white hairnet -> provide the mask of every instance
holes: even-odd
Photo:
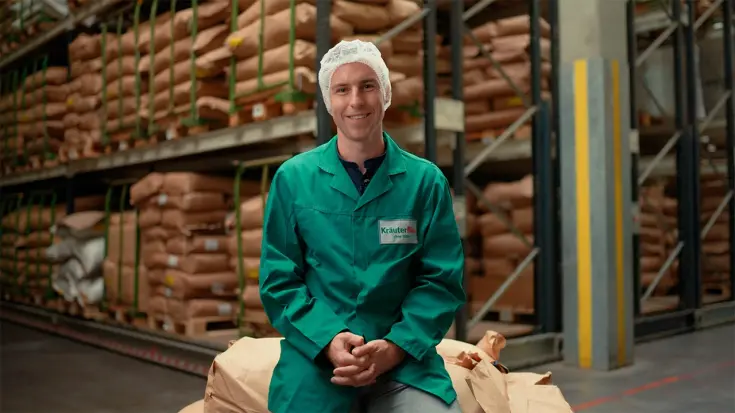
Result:
[[[383,111],[387,110],[391,103],[392,92],[389,77],[389,71],[385,63],[377,46],[371,42],[367,42],[359,40],[347,41],[343,40],[333,47],[323,56],[318,76],[318,79],[326,109],[331,115],[331,107],[330,88],[332,77],[337,68],[345,64],[352,63],[362,63],[368,66],[376,73],[379,84],[380,91],[383,96]]]

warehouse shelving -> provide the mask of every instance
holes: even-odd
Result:
[[[655,178],[676,178],[678,213],[676,228],[678,235],[677,243],[668,253],[663,265],[644,293],[641,287],[640,246],[638,235],[634,237],[636,335],[640,338],[695,328],[699,323],[710,324],[733,319],[733,298],[731,292],[724,303],[708,306],[716,298],[702,293],[702,240],[709,229],[702,229],[700,221],[700,176],[717,164],[720,171],[724,171],[725,197],[705,227],[710,228],[719,212],[735,216],[735,206],[731,199],[734,188],[735,171],[732,150],[735,140],[735,124],[733,118],[733,79],[732,0],[713,0],[704,10],[697,10],[697,1],[682,2],[673,0],[637,16],[635,1],[628,1],[628,43],[631,101],[630,116],[637,149],[634,154],[634,188],[633,199],[640,209],[647,202],[638,189]],[[664,43],[672,48],[674,73],[671,87],[674,92],[674,113],[668,113],[650,96],[664,117],[661,125],[640,125],[636,85],[641,67]],[[723,59],[721,93],[705,117],[698,113],[699,99],[697,80],[702,70],[697,67],[697,38],[706,39],[714,26],[710,24],[715,18],[719,21],[723,42]],[[651,297],[651,293],[673,263],[678,259],[678,292],[668,297]],[[730,271],[728,290],[733,291],[735,253],[733,242],[735,231],[732,224],[729,229]],[[637,47],[644,35],[651,40],[643,47]],[[652,95],[643,84],[646,94]]]
[[[422,20],[424,31],[424,57],[435,47],[435,33],[447,34],[451,44],[462,44],[470,28],[494,19],[528,13],[531,23],[530,59],[533,75],[524,117],[498,136],[468,141],[464,132],[462,49],[452,48],[452,98],[437,97],[435,60],[427,57],[424,62],[424,102],[436,102],[423,107],[422,117],[410,125],[386,127],[388,132],[405,147],[439,164],[453,183],[458,222],[465,240],[467,197],[483,198],[478,184],[486,174],[534,175],[534,239],[531,252],[522,262],[522,266],[534,261],[534,315],[532,325],[488,324],[520,337],[510,340],[506,352],[510,365],[522,365],[560,358],[561,307],[558,202],[560,164],[555,154],[559,120],[557,84],[559,60],[557,0],[484,0],[473,2],[426,0],[420,13],[387,33],[386,38]],[[233,172],[236,167],[274,161],[311,148],[332,136],[331,120],[320,105],[314,110],[172,140],[92,158],[73,160],[63,165],[0,177],[0,198],[35,188],[54,188],[68,200],[100,183],[127,181],[153,171],[179,170]],[[680,89],[676,96],[676,122],[639,128],[636,104],[630,108],[636,150],[634,199],[638,200],[637,183],[674,175],[680,177],[679,199],[683,207],[679,219],[681,274],[697,274],[699,248],[687,249],[686,245],[697,245],[695,230],[700,230],[696,202],[697,165],[711,166],[699,148],[697,133],[711,137],[707,144],[719,149],[733,145],[732,96],[724,95],[718,106],[727,108],[729,116],[713,119],[709,125],[693,133],[687,118],[692,104]],[[656,47],[637,53],[637,42],[648,36],[657,47],[674,38],[678,85],[691,86],[692,68],[685,68],[683,56],[693,52],[691,27],[685,22],[703,18],[689,16],[686,6],[672,0],[672,12],[658,11],[634,17],[635,2],[629,1],[630,80],[637,78],[636,61],[645,61]],[[682,306],[672,314],[638,315],[637,335],[643,339],[663,330],[687,329],[716,321],[717,316],[733,314],[730,304],[702,307],[696,291],[700,288],[696,277],[687,277],[682,285]],[[0,60],[0,69],[13,66],[85,19],[112,10],[117,1],[99,0],[76,12],[54,28]],[[472,339],[484,326],[485,314],[521,271],[520,266],[494,295],[473,315],[467,307],[458,314],[452,334],[461,339]],[[551,27],[551,99],[545,102],[541,94],[540,19],[543,15]],[[114,326],[62,318],[66,324],[91,331],[101,331],[141,343],[172,339],[126,329],[118,335]],[[209,355],[212,348],[222,351],[230,335],[216,342],[176,342],[162,350],[172,354],[190,350]],[[317,2],[318,56],[328,48],[329,2]],[[514,139],[514,131],[526,120],[532,121],[531,139]],[[714,160],[714,164],[729,168],[730,189],[733,187],[732,151],[728,151],[728,161]],[[732,1],[715,1],[723,16],[732,16]],[[725,47],[732,50],[732,29],[725,24]],[[732,53],[725,53],[725,73],[732,73]],[[33,320],[49,316],[33,309]],[[635,102],[635,82],[631,82],[631,102]],[[678,160],[667,153],[678,147]],[[733,214],[733,201],[729,202],[729,214]],[[725,89],[732,91],[732,78]],[[642,294],[636,284],[635,294]]]
[[[535,104],[525,115],[536,124],[533,140],[511,140],[512,130],[499,137],[464,143],[463,124],[461,49],[453,57],[453,99],[437,98],[433,82],[427,82],[424,101],[436,101],[436,105],[427,105],[421,123],[408,126],[388,128],[388,132],[403,145],[420,152],[454,174],[454,182],[467,180],[473,169],[488,162],[524,160],[536,165],[536,188],[542,196],[537,197],[538,210],[546,215],[537,216],[537,222],[548,222],[548,225],[536,225],[542,236],[535,239],[546,240],[543,248],[535,250],[534,254],[542,253],[537,258],[551,265],[537,265],[537,309],[549,307],[550,311],[538,311],[543,318],[540,328],[522,328],[523,332],[549,333],[516,341],[529,348],[542,348],[553,357],[558,357],[558,296],[555,288],[544,288],[558,283],[548,277],[554,270],[553,220],[549,201],[553,192],[551,166],[550,122],[543,120],[549,116],[549,106],[540,101],[538,80],[531,97]],[[90,182],[107,181],[121,177],[139,176],[151,170],[161,170],[186,164],[197,170],[233,165],[238,161],[253,160],[283,153],[294,153],[309,149],[332,134],[324,130],[328,126],[321,109],[314,110],[233,128],[229,128],[92,158],[73,160],[64,165],[0,177],[0,194],[10,194],[23,191],[26,185],[56,187],[66,192],[66,199],[72,198]],[[427,1],[420,15],[410,18],[409,23],[425,19],[425,50],[431,50],[433,41],[432,32],[436,33],[436,12],[451,15],[452,25],[450,32],[455,44],[460,43],[468,23],[477,24],[492,18],[512,16],[529,9],[532,21],[537,21],[540,13],[554,2],[529,1],[515,2],[483,0],[467,11],[457,2],[444,2],[439,8],[435,2]],[[73,28],[83,19],[111,9],[115,1],[93,2],[61,23],[50,32],[36,38],[0,61],[0,66],[7,67],[36,52],[39,47]],[[434,59],[427,59],[424,66],[426,79],[435,78]],[[537,40],[532,47],[534,70],[539,73],[539,49]],[[463,185],[456,185],[455,189],[459,206],[464,202]],[[467,332],[460,317],[457,336],[466,338]],[[318,19],[328,15],[323,2],[319,2]],[[539,39],[539,27],[533,24],[534,38]],[[390,31],[394,33],[411,24],[406,23]],[[467,169],[464,155],[474,162]],[[291,139],[301,135],[319,139]],[[321,52],[327,43],[318,41]],[[545,359],[550,357],[536,354],[536,358]],[[323,31],[318,38],[325,39]]]
[[[120,4],[121,0],[98,0],[90,3],[84,7],[69,13],[69,15],[55,24],[54,27],[47,31],[33,36],[29,41],[7,55],[0,57],[0,69],[4,69],[20,59],[30,54],[35,52],[44,45],[65,33],[72,30],[87,19],[102,15],[110,10],[114,7]]]

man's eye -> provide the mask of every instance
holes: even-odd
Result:
[[[337,93],[344,93],[346,90],[346,88],[342,87],[338,88],[336,90]]]
[[[370,90],[374,89],[374,85],[372,84],[365,84],[364,87],[366,90]]]

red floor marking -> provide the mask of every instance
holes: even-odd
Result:
[[[735,359],[730,361],[722,362],[707,366],[701,369],[680,375],[672,376],[655,381],[633,388],[627,390],[619,394],[600,398],[573,406],[572,409],[577,412],[589,409],[601,405],[622,400],[626,397],[631,396],[650,390],[678,382],[692,379],[695,377],[712,371],[735,366]]]

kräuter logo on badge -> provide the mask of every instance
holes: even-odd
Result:
[[[417,238],[416,221],[411,219],[402,219],[400,220],[380,220],[379,224],[380,244],[417,244]]]

